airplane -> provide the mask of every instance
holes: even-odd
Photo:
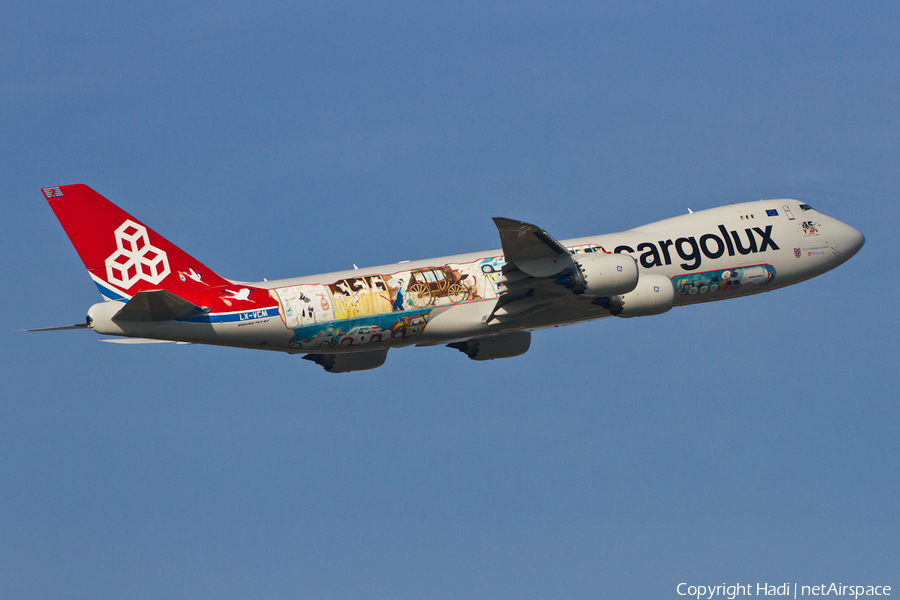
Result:
[[[866,242],[861,232],[794,199],[763,200],[695,211],[622,232],[559,241],[534,224],[496,217],[501,249],[272,281],[238,282],[223,277],[84,184],[44,188],[43,193],[105,300],[88,308],[85,324],[29,330],[90,329],[100,334],[123,337],[120,343],[182,342],[296,353],[334,373],[368,370],[382,366],[391,347],[447,345],[478,361],[518,356],[529,350],[532,331],[607,317],[631,318],[663,314],[672,308],[766,292],[818,276],[849,260]]]

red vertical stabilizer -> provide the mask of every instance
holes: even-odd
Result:
[[[141,291],[165,289],[189,301],[202,298],[210,287],[225,286],[229,282],[154,231],[84,184],[77,184],[42,189],[49,203],[101,293],[108,299],[126,299]]]

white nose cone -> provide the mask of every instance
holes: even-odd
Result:
[[[865,237],[861,232],[849,225],[839,222],[838,226],[836,239],[834,243],[834,248],[840,253],[843,260],[847,260],[856,254],[863,246],[865,242]]]

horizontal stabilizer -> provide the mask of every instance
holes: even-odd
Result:
[[[120,344],[150,344],[167,343],[186,344],[190,344],[190,342],[180,342],[172,340],[162,340],[143,338],[126,338],[122,339],[102,339],[99,341]]]
[[[89,326],[85,323],[80,324],[69,325],[61,326],[57,326],[41,328],[23,330],[19,330],[19,332],[30,332],[49,331],[64,330],[87,329]]]
[[[209,309],[202,308],[166,290],[151,290],[136,293],[113,318],[114,321],[143,322],[151,322],[168,321],[193,317],[208,313]]]

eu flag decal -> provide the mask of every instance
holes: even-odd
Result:
[[[768,209],[770,210],[766,210],[766,214],[771,217],[774,216],[778,216],[778,212],[777,209]]]

